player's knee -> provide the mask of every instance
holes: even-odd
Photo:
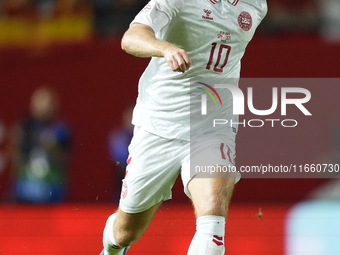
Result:
[[[227,215],[228,211],[229,199],[225,196],[221,194],[211,194],[210,196],[206,196],[204,200],[199,200],[199,202],[196,201],[194,205],[196,212],[196,214],[199,218],[199,216],[210,215],[217,215],[225,217]]]
[[[196,206],[196,212],[197,216],[212,215],[217,215],[225,217],[227,215],[228,209],[228,200],[223,196],[211,196],[198,206]]]
[[[134,243],[140,238],[141,234],[137,231],[123,231],[125,232],[121,232],[115,233],[115,237],[116,245],[118,245],[120,247],[126,247],[130,246]]]

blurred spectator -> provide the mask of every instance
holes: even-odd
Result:
[[[301,202],[293,206],[290,210],[286,218],[285,251],[285,255],[302,254],[339,254],[339,247],[340,237],[339,233],[340,223],[339,219],[340,205],[340,173],[335,170],[339,168],[334,167],[334,171],[331,175],[332,179],[330,179],[312,192],[306,201]],[[340,163],[340,124],[336,129],[332,137],[332,141],[334,146],[334,150],[328,153],[320,159],[316,160],[316,164],[330,164],[334,166]],[[326,173],[320,173],[320,177],[331,177]]]
[[[114,186],[115,197],[119,198],[120,193],[121,183],[124,177],[125,173],[125,169],[127,165],[127,161],[129,154],[128,149],[131,139],[133,135],[133,125],[131,124],[133,107],[129,105],[124,111],[122,117],[122,123],[121,127],[115,129],[110,132],[108,142],[108,146],[110,157],[113,163],[113,168],[116,172],[116,181],[114,182],[115,188]]]
[[[70,132],[65,122],[57,121],[55,118],[58,105],[58,99],[56,94],[51,90],[42,86],[34,92],[31,98],[30,107],[30,113],[24,118],[20,122],[15,131],[13,147],[13,166],[14,170],[13,181],[14,200],[18,202],[30,202],[34,203],[55,202],[59,202],[64,200],[66,191],[67,175],[67,169],[70,145]]]
[[[118,33],[122,33],[126,31],[130,23],[133,19],[143,7],[147,4],[148,0],[93,0],[94,24],[94,32],[98,35],[102,36],[115,34]]]
[[[9,17],[22,17],[26,18],[33,17],[35,12],[35,8],[34,3],[32,0],[2,0],[1,6],[3,11],[3,15]]]
[[[335,172],[330,175],[334,178],[328,181],[324,184],[312,191],[308,199],[317,200],[329,200],[340,201],[340,173]],[[336,129],[332,137],[332,142],[334,146],[334,149],[319,159],[317,163],[328,164],[335,166],[336,165],[340,165],[340,124]],[[322,178],[322,174],[321,175]]]
[[[90,0],[2,0],[0,4],[0,9],[4,15],[8,16],[21,17],[47,18],[51,18],[57,15],[81,15],[85,13],[90,14]]]
[[[294,0],[269,0],[268,3],[268,13],[261,25],[262,32],[273,33],[275,34],[280,33],[313,32],[317,32],[319,25],[319,15],[317,3],[315,0],[302,0],[298,1]]]
[[[340,41],[340,0],[319,0],[319,6],[321,17],[321,27],[320,32],[323,37],[328,40],[335,41]]]
[[[57,0],[56,5],[56,15],[67,15],[86,16],[91,17],[92,9],[91,11],[91,6],[90,1],[92,0]],[[42,1],[44,0],[39,0]]]

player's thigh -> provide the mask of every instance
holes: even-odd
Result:
[[[198,217],[206,215],[217,215],[225,217],[228,210],[228,206],[230,202],[235,183],[235,178],[201,178],[197,174],[188,184],[188,189],[190,193],[193,205],[194,205],[196,216]]]
[[[189,155],[184,160],[182,164],[182,177],[185,193],[191,198],[194,205],[197,216],[208,215],[216,215],[225,216],[227,213],[228,207],[235,183],[240,179],[240,174],[236,171],[236,167],[234,166],[235,150],[235,135],[231,133],[227,136],[217,136],[210,139],[199,139],[191,146]]]
[[[171,190],[180,172],[181,162],[178,155],[181,150],[181,143],[172,138],[172,140],[163,138],[136,127],[134,136],[129,147],[130,158],[125,178],[123,181],[122,193],[119,205],[120,209],[125,212],[131,214],[143,212],[162,201],[165,201],[172,198]]]

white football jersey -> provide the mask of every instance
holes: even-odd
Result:
[[[147,131],[169,139],[178,138],[176,139],[190,140],[190,79],[201,77],[205,79],[222,79],[227,78],[238,79],[240,75],[240,62],[247,45],[252,38],[257,27],[266,14],[267,10],[266,0],[151,0],[131,23],[141,23],[150,26],[155,32],[157,38],[171,43],[185,50],[191,59],[192,64],[189,70],[184,73],[173,72],[163,58],[153,57],[140,79],[138,89],[139,93],[133,115],[132,123],[143,128]]]

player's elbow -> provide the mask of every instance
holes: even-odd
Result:
[[[121,49],[129,54],[136,56],[138,56],[139,55],[135,53],[137,52],[136,44],[133,33],[132,33],[128,30],[123,36],[121,42]]]
[[[128,31],[123,35],[123,37],[121,41],[121,49],[127,53],[137,57],[143,57],[143,56],[140,51],[138,43],[135,38],[133,34]]]
[[[126,33],[125,33],[122,38],[121,43],[121,48],[122,50],[127,52],[128,50],[128,39]]]

